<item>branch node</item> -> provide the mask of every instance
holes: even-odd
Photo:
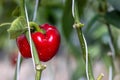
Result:
[[[82,28],[84,25],[85,24],[79,23],[74,23],[73,26],[73,28]]]
[[[38,71],[42,71],[42,70],[46,69],[46,65],[37,64],[36,67],[37,72]]]

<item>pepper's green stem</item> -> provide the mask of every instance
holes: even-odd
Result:
[[[32,30],[32,28],[36,30],[34,31],[40,32],[44,34],[45,32],[45,30],[41,29],[37,23],[33,22],[29,22],[31,28]]]

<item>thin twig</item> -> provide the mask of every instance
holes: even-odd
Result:
[[[27,21],[28,31],[27,33],[26,31],[26,36],[30,44],[31,53],[33,61],[34,68],[36,71],[36,73],[35,80],[40,80],[41,78],[42,71],[46,68],[46,66],[41,64],[41,62],[40,62],[36,48],[32,39],[31,36],[30,26],[28,16],[26,5],[25,6],[25,13]],[[37,11],[37,10],[36,9],[36,11]]]
[[[76,1],[72,0],[72,15],[75,19],[74,7],[75,3],[74,2]]]
[[[2,23],[1,25],[0,23],[0,27],[5,26],[10,26],[12,24],[10,23]]]
[[[86,55],[86,71],[87,79],[89,80],[88,67],[89,66],[88,63],[89,65],[88,60],[88,50],[86,41],[84,37],[84,36],[83,34],[84,43],[85,43]]]
[[[109,80],[113,80],[113,70],[111,65],[109,68]]]
[[[83,55],[84,61],[85,59],[86,67],[86,72],[87,80],[94,80],[92,69],[92,67],[90,66],[92,66],[91,63],[91,62],[89,58],[88,52],[87,43],[84,36],[82,32],[82,29],[81,28],[85,25],[81,23],[80,24],[79,18],[78,9],[76,5],[74,0],[72,0],[72,13],[75,23],[73,26],[75,28],[76,28],[79,40],[80,44],[81,44],[81,48]]]
[[[116,52],[115,51],[114,39],[112,33],[111,29],[110,24],[107,23],[106,26],[107,24],[108,31],[110,38],[109,45],[111,49],[112,53],[113,54],[107,55],[110,57],[111,65],[109,67],[109,80],[113,80],[114,74],[114,65],[113,60],[114,62]]]
[[[17,71],[16,75],[17,73],[17,80],[19,80],[19,76],[20,64],[20,60],[21,56],[19,52],[18,55],[17,66],[18,66],[16,71]]]
[[[113,60],[115,57],[115,52],[116,54],[115,49],[114,40],[111,29],[110,24],[106,24],[108,29],[109,37],[110,35],[110,41],[109,43],[112,53]]]
[[[22,58],[20,54],[20,52],[18,52],[18,55],[16,68],[15,73],[14,80],[19,80],[19,76],[20,68],[22,62]]]
[[[33,64],[34,66],[34,70],[35,68],[35,61],[33,53],[32,41],[30,28],[28,15],[26,5],[25,6],[25,12],[27,24],[29,35],[30,48],[32,57]]]
[[[36,1],[34,9],[33,20],[34,22],[36,19],[37,12],[39,1],[39,0],[36,0]]]

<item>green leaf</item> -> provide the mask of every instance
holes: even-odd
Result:
[[[77,4],[78,8],[79,17],[80,15],[81,17],[81,13],[82,14],[87,1],[88,0],[75,0]]]
[[[120,28],[120,12],[116,11],[112,11],[107,13],[106,12],[105,18],[107,22],[113,25],[118,28]]]
[[[9,35],[10,33],[10,38],[13,39],[17,38],[19,36],[25,32],[26,30],[27,32],[27,29],[26,24],[27,26],[25,18],[22,16],[19,17],[13,21],[9,29],[8,30]]]
[[[102,16],[99,15],[95,15],[95,16],[91,18],[92,19],[88,22],[85,32],[87,33],[91,30],[96,21]]]
[[[71,4],[72,6],[72,0],[66,0],[66,1],[63,14],[62,21],[62,29],[64,30],[62,30],[65,38],[68,39],[70,38],[70,35],[73,29],[72,24],[73,26],[74,21],[72,15],[72,9]]]

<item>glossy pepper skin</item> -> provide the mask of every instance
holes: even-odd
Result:
[[[38,31],[31,33],[31,36],[37,50],[40,61],[41,61],[45,62],[51,59],[57,52],[59,48],[60,42],[60,35],[58,31],[54,26],[48,24],[44,24],[39,27],[44,30],[45,30],[45,33],[44,34],[40,32],[36,32]],[[26,35],[23,35],[19,36],[16,40],[19,51],[20,49],[21,55],[25,58],[31,58],[31,55],[30,46],[25,36]]]

